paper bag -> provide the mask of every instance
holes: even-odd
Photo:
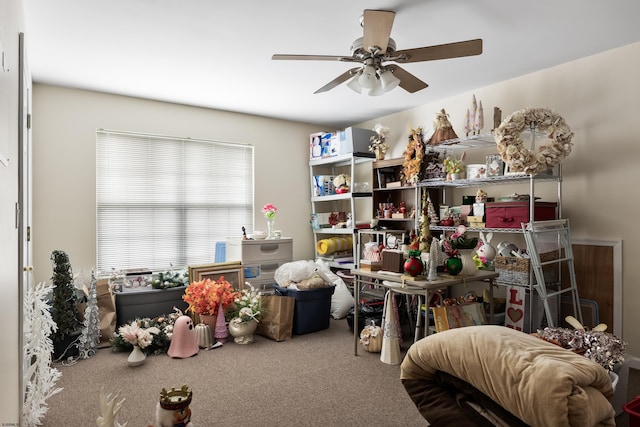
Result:
[[[96,292],[100,332],[100,341],[96,347],[101,348],[112,346],[111,339],[115,331],[116,325],[116,312],[114,299],[109,287],[108,279],[98,279],[96,283]],[[88,303],[84,302],[77,305],[78,317],[80,321],[84,321],[84,315],[87,304]],[[87,288],[84,293],[88,293]]]
[[[282,341],[291,339],[293,327],[293,320],[295,304],[295,298],[286,296],[274,295],[263,295],[261,298],[262,315],[257,328],[257,333],[276,341]]]
[[[474,302],[468,304],[432,307],[436,332],[439,332],[455,328],[467,326],[480,325],[485,324],[484,308],[482,303]]]

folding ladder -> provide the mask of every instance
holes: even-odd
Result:
[[[532,268],[535,278],[534,288],[539,295],[543,303],[547,321],[549,327],[556,327],[554,320],[550,310],[548,299],[559,296],[565,293],[570,293],[573,307],[573,315],[582,325],[583,321],[575,276],[574,261],[570,235],[569,219],[559,219],[558,220],[538,221],[522,223],[522,227]],[[568,272],[570,282],[568,287],[563,288],[561,277],[564,272]],[[549,293],[549,287],[558,289]]]

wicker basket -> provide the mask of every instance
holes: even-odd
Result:
[[[498,280],[505,283],[522,286],[529,286],[530,272],[530,259],[526,258],[510,257],[496,256],[493,261],[495,269],[500,275]],[[559,276],[558,271],[559,267],[556,263],[542,267],[546,284],[557,282]],[[558,259],[558,250],[540,254],[540,261],[545,262]]]

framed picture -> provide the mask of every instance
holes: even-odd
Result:
[[[244,289],[244,275],[242,265],[240,261],[234,261],[230,262],[223,262],[203,265],[189,266],[189,283],[209,279],[216,281],[223,275],[224,279],[231,283],[234,289]]]

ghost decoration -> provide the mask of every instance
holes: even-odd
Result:
[[[175,358],[187,358],[196,355],[199,351],[199,347],[196,340],[194,322],[189,316],[184,315],[177,318],[175,322],[170,346],[167,352],[168,356]]]

